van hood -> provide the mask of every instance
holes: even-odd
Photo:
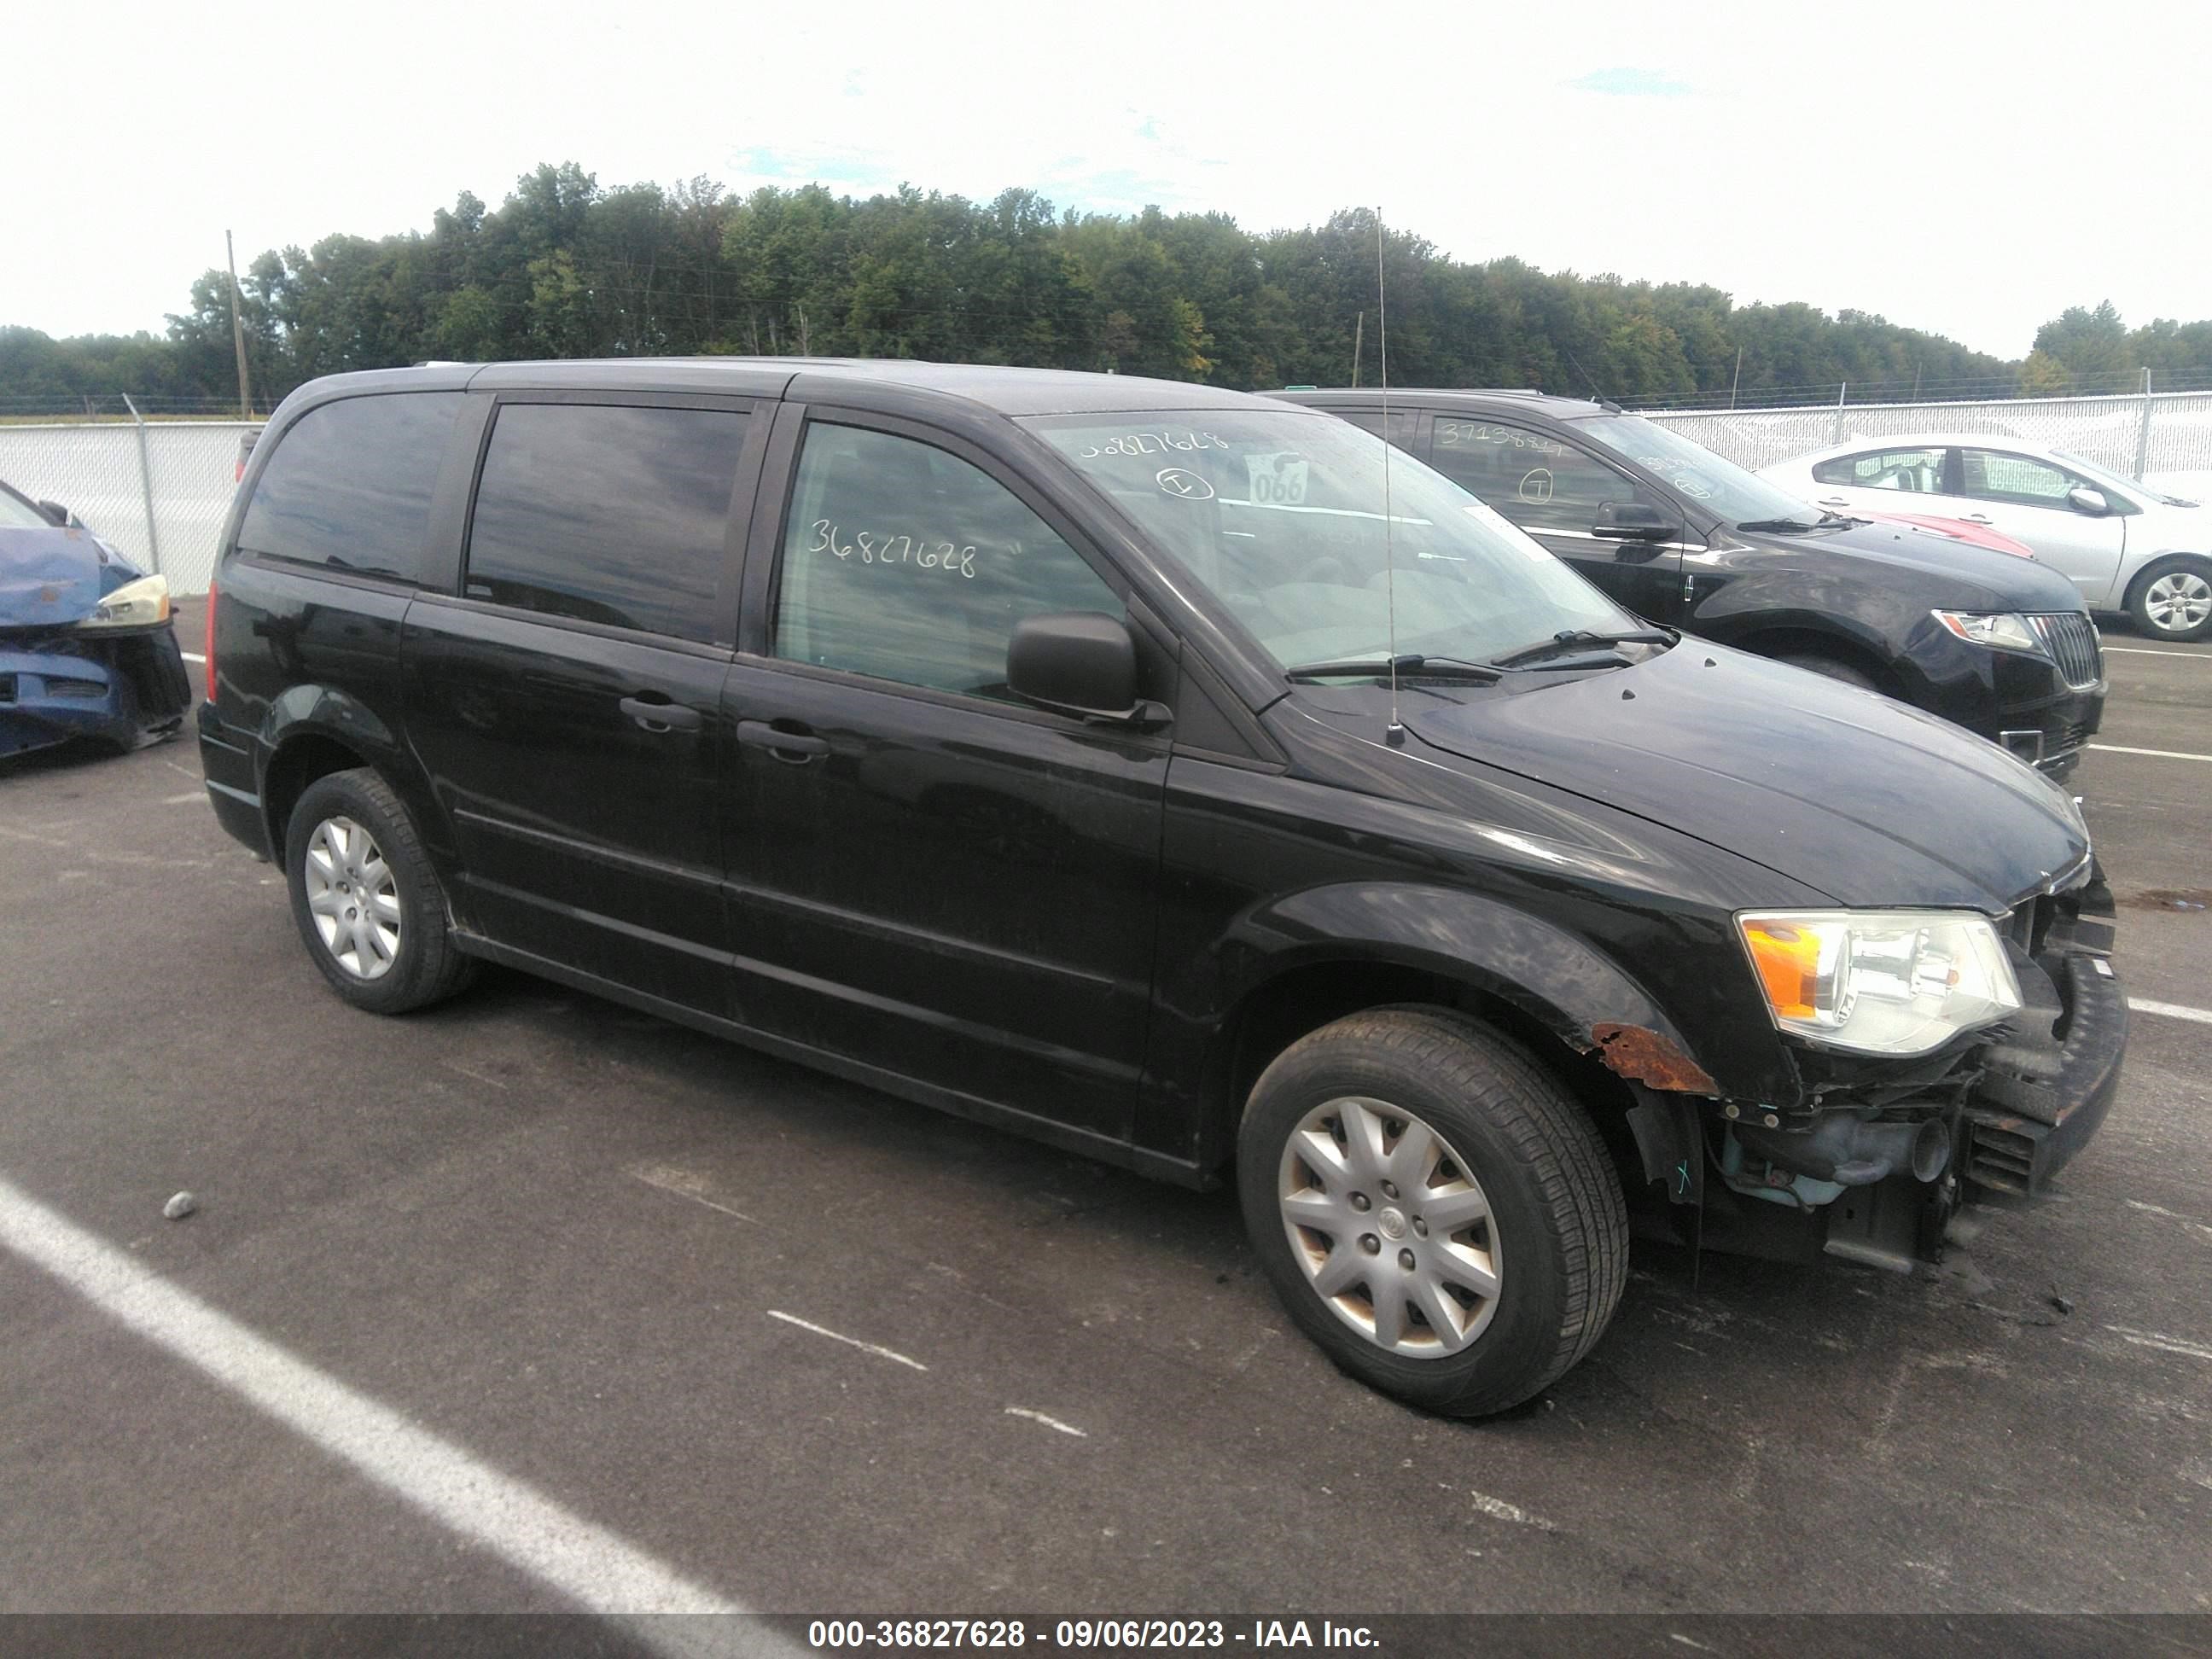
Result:
[[[1792,667],[1689,638],[1635,666],[1559,678],[1516,675],[1516,685],[1401,705],[1405,726],[1431,747],[1627,811],[1759,863],[1849,907],[1967,907],[1996,915],[2078,864],[2089,848],[2088,834],[2069,796],[2000,747],[1907,705]]]
[[[137,574],[119,555],[83,528],[0,527],[0,629],[63,628],[89,617],[104,594]]]

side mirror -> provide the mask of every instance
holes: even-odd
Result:
[[[40,500],[36,504],[37,509],[46,516],[57,526],[66,527],[71,521],[70,511],[60,503],[49,500]]]
[[[1017,623],[1007,653],[1006,684],[1014,695],[1038,707],[1077,718],[1142,726],[1164,724],[1169,716],[1164,706],[1138,698],[1138,670],[1134,641],[1124,621],[1101,612],[1051,612],[1028,617]]]
[[[2069,489],[2066,500],[2075,511],[2092,516],[2107,516],[2111,511],[2110,503],[2103,492],[2086,486],[2076,485]]]
[[[1633,500],[1626,501],[1607,501],[1600,503],[1591,532],[1601,538],[1635,541],[1673,539],[1680,529],[1674,516],[1647,501]]]

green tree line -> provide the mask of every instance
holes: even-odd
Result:
[[[861,199],[813,185],[733,197],[708,179],[605,188],[575,163],[538,167],[494,210],[467,191],[422,231],[374,239],[344,234],[259,254],[240,276],[254,401],[262,407],[316,375],[423,361],[722,353],[898,356],[1106,370],[1253,388],[1375,380],[1380,368],[1375,218],[1368,210],[1344,210],[1321,226],[1255,234],[1221,213],[1066,213],[1027,189],[979,202],[910,187]],[[1528,386],[1638,402],[1740,397],[1744,403],[1797,398],[1848,382],[1860,395],[1996,395],[2110,389],[2148,365],[2166,383],[2212,383],[2212,323],[2157,322],[2130,332],[2110,306],[2069,310],[2040,331],[2027,359],[2010,362],[1863,312],[1790,304],[1738,306],[1718,288],[1542,271],[1516,258],[1456,262],[1413,232],[1392,229],[1385,237],[1390,379],[1400,385]],[[165,334],[52,337],[26,326],[0,328],[0,407],[129,393],[159,400],[234,398],[236,387],[228,277],[210,269]]]

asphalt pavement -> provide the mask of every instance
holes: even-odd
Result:
[[[456,1003],[397,1022],[352,1012],[328,994],[302,953],[277,877],[216,828],[188,738],[131,754],[25,763],[0,779],[0,1611],[527,1611],[679,1606],[839,1613],[1924,1611],[2212,1612],[2212,1020],[2139,1012],[2119,1103],[2049,1204],[1983,1213],[1972,1246],[1916,1278],[1706,1258],[1638,1243],[1624,1306],[1593,1356],[1528,1407],[1480,1425],[1428,1419],[1346,1381],[1289,1327],[1254,1266],[1229,1194],[1190,1194],[926,1111],[520,975],[490,972]],[[2075,778],[2122,909],[2118,963],[2133,996],[2175,1009],[2212,1009],[2212,648],[2155,647],[2115,631],[2106,731]]]

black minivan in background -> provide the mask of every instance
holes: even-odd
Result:
[[[1894,696],[1995,740],[2056,777],[2068,776],[2100,725],[2107,688],[2097,632],[2075,584],[2052,568],[1908,526],[1881,525],[1820,510],[1663,425],[1605,404],[1524,392],[1391,390],[1387,395],[1391,441],[1465,488],[1638,615]],[[1299,390],[1276,394],[1382,432],[1386,394],[1372,390]]]
[[[2127,1024],[2090,840],[2071,799],[2010,754],[1886,698],[1643,621],[1438,474],[1319,411],[1181,383],[925,363],[706,359],[425,368],[317,380],[284,401],[253,453],[221,550],[200,738],[211,802],[232,835],[281,866],[307,956],[348,1003],[394,1014],[452,994],[477,960],[505,963],[935,1106],[1194,1187],[1234,1176],[1255,1251],[1294,1321],[1352,1375],[1438,1412],[1485,1414],[1539,1392],[1597,1341],[1625,1284],[1629,1222],[1702,1247],[1909,1267],[1970,1194],[2033,1194],[2091,1135],[2116,1091]]]

